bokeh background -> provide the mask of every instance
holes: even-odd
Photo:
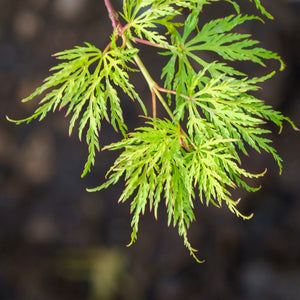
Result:
[[[246,213],[254,212],[254,218],[249,221],[238,219],[226,209],[207,208],[196,202],[196,222],[191,226],[189,236],[193,246],[199,250],[199,257],[206,259],[206,263],[199,265],[189,255],[175,229],[168,227],[163,206],[157,222],[149,212],[141,219],[138,241],[130,248],[125,247],[130,239],[130,225],[129,204],[116,204],[122,189],[122,183],[100,193],[87,193],[84,189],[103,182],[105,173],[118,154],[103,152],[98,154],[93,172],[84,179],[80,177],[87,153],[86,145],[78,141],[76,135],[68,138],[68,120],[60,113],[48,116],[44,121],[18,126],[8,123],[4,117],[22,118],[31,114],[39,99],[23,105],[20,100],[31,93],[48,74],[48,69],[56,63],[50,54],[82,44],[87,40],[103,50],[110,39],[111,27],[103,2],[99,0],[0,0],[0,257],[0,300],[74,300],[155,299],[159,300],[202,299],[300,299],[300,143],[299,134],[286,125],[281,135],[274,126],[274,145],[283,159],[284,170],[281,176],[270,155],[252,153],[243,164],[254,172],[269,168],[266,176],[253,184],[262,186],[261,190],[253,194],[238,191],[236,197],[242,197],[241,210]],[[262,45],[281,54],[287,65],[286,70],[264,84],[259,96],[291,118],[300,128],[299,41],[300,1],[276,0],[264,0],[265,7],[275,16],[275,21],[267,20],[264,26],[258,22],[250,22],[239,29],[253,33],[254,37],[262,41]],[[164,61],[149,49],[142,47],[141,55],[155,79],[159,80],[159,69]],[[124,96],[123,107],[130,128],[143,123],[137,116],[142,110]],[[230,6],[218,3],[211,7],[207,6],[201,22],[207,21],[207,16],[217,17],[234,12]],[[133,74],[132,79],[142,97],[150,106],[151,98],[140,74]],[[118,140],[119,136],[105,123],[101,132],[102,145]],[[256,65],[241,64],[241,68],[252,74],[266,74],[266,70]],[[254,12],[253,7],[248,0],[240,0],[242,10],[247,13]],[[278,69],[277,62],[270,62],[269,67]]]

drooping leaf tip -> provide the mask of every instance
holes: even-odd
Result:
[[[17,121],[12,119],[7,116],[9,115],[5,115],[5,116],[8,121],[13,123],[17,123]]]

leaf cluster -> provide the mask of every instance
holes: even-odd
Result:
[[[133,62],[133,56],[137,54],[137,49],[120,49],[116,44],[115,35],[111,39],[111,45],[108,51],[102,52],[96,47],[88,43],[81,47],[77,46],[75,49],[67,50],[54,54],[57,59],[63,61],[50,70],[54,73],[46,78],[43,85],[39,87],[28,97],[21,101],[27,102],[39,95],[44,94],[44,96],[40,102],[38,107],[32,116],[21,120],[16,121],[17,124],[28,123],[34,119],[43,120],[49,111],[53,111],[60,110],[67,106],[66,116],[71,115],[69,130],[69,135],[71,135],[77,120],[79,122],[78,134],[80,141],[86,128],[86,135],[85,139],[89,149],[89,155],[82,174],[82,177],[88,173],[95,161],[96,151],[100,151],[100,146],[98,137],[101,127],[101,123],[104,119],[111,124],[116,131],[120,130],[126,136],[127,127],[124,122],[119,96],[116,87],[117,85],[128,95],[133,99],[138,99],[146,113],[145,107],[129,80],[128,71],[135,71],[127,65]]]
[[[263,176],[265,172],[253,174],[242,168],[240,153],[248,155],[249,146],[259,152],[263,150],[272,154],[281,171],[281,160],[267,135],[272,131],[264,124],[271,121],[282,129],[285,120],[297,129],[292,121],[255,96],[260,84],[273,76],[275,71],[261,77],[250,78],[229,63],[233,61],[249,61],[265,67],[268,59],[278,60],[282,71],[285,66],[279,55],[262,47],[248,34],[238,32],[238,27],[246,22],[263,21],[260,17],[241,14],[238,2],[233,0],[224,0],[232,5],[236,14],[212,20],[199,29],[199,19],[204,6],[222,0],[124,0],[121,16],[126,25],[122,26],[116,16],[111,16],[117,25],[104,52],[88,43],[81,47],[63,51],[53,55],[61,62],[51,69],[52,73],[39,88],[23,101],[29,101],[38,96],[43,95],[38,107],[32,116],[15,122],[19,124],[37,119],[42,120],[49,112],[66,108],[66,116],[70,117],[69,135],[71,135],[77,122],[79,140],[85,135],[89,154],[82,175],[87,175],[95,161],[96,152],[100,150],[99,133],[103,120],[109,122],[116,131],[121,131],[123,139],[102,149],[123,150],[107,174],[107,181],[98,187],[88,191],[99,191],[125,178],[125,188],[118,201],[123,202],[131,199],[132,226],[131,245],[137,238],[139,219],[148,206],[157,219],[159,203],[165,202],[168,218],[168,225],[176,226],[192,256],[199,261],[187,237],[187,230],[194,219],[194,200],[198,197],[203,204],[220,207],[224,204],[236,215],[246,219],[252,217],[243,215],[237,208],[238,200],[232,199],[231,190],[240,186],[251,192],[257,190],[246,183],[247,179]],[[139,102],[146,117],[147,113],[144,103],[129,80],[129,73],[138,69],[143,74],[152,95],[153,118],[147,118],[144,126],[128,134],[121,106],[120,90]],[[162,69],[161,77],[165,84],[161,87],[154,81],[138,55],[138,42],[160,48],[159,53],[169,59]],[[157,98],[166,111],[170,119],[155,118]],[[258,0],[250,0],[265,17],[272,18]],[[221,61],[210,61],[204,58],[204,52],[212,52],[218,55]],[[184,11],[189,12],[184,24],[174,21]],[[118,47],[117,42],[121,36],[123,44]]]
[[[242,177],[257,178],[264,174],[252,174],[239,167],[237,157],[233,154],[229,145],[234,139],[224,139],[221,135],[208,139],[206,131],[198,131],[196,135],[186,137],[179,126],[167,120],[152,119],[146,122],[149,126],[139,128],[128,137],[119,142],[105,147],[104,149],[115,150],[124,149],[108,173],[108,180],[100,186],[88,191],[99,191],[119,181],[121,176],[125,177],[126,184],[123,192],[119,198],[119,202],[124,202],[132,197],[131,208],[133,215],[131,224],[133,229],[130,244],[136,240],[140,215],[144,213],[148,204],[156,219],[159,205],[163,197],[167,209],[168,219],[168,225],[178,226],[179,235],[184,237],[184,243],[192,255],[197,259],[187,237],[187,229],[195,217],[193,212],[196,190],[202,203],[211,204],[221,208],[223,201],[236,216],[246,219],[252,217],[241,214],[236,207],[239,201],[232,200],[229,188],[236,188],[236,184],[245,187],[249,190],[254,190],[245,183]],[[193,139],[192,146],[189,150],[184,147]]]

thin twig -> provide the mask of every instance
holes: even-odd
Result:
[[[163,88],[157,85],[156,84],[155,88],[160,91],[162,92],[171,94],[175,95],[179,94],[178,95],[181,97],[186,99],[190,101],[193,100],[192,98],[181,93],[178,94],[176,91]]]
[[[149,41],[135,37],[133,37],[134,42],[136,43],[140,43],[150,46],[158,48],[167,49],[169,49],[165,46],[161,45],[157,43],[153,43]]]
[[[115,10],[110,0],[104,0],[105,5],[107,9],[109,16],[110,20],[111,18],[112,25],[115,31],[116,30],[120,31],[122,30],[122,26],[120,22],[118,17],[118,13]]]

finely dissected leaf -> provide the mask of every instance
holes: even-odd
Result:
[[[134,34],[141,39],[145,38],[150,42],[159,44],[169,49],[173,47],[168,42],[165,35],[160,32],[159,26],[163,26],[170,30],[177,26],[182,26],[182,24],[171,22],[176,16],[180,14],[178,7],[188,8],[193,11],[194,10],[201,11],[204,5],[219,1],[221,0],[188,0],[184,1],[168,0],[145,0],[131,0],[123,1],[123,12],[122,16],[127,23],[127,36],[132,39]],[[240,11],[237,3],[232,0],[225,0],[233,5],[238,13]]]
[[[242,177],[252,178],[262,176],[249,173],[237,165],[238,161],[230,149],[229,144],[234,143],[235,139],[226,139],[219,135],[207,140],[207,132],[201,129],[197,131],[196,137],[186,137],[182,132],[179,126],[166,120],[155,119],[147,122],[152,127],[145,127],[139,128],[122,141],[104,147],[111,150],[124,149],[108,173],[108,181],[102,185],[89,191],[98,191],[115,183],[124,175],[126,183],[125,188],[118,201],[123,202],[134,196],[131,205],[131,213],[133,213],[131,243],[136,241],[140,214],[144,214],[147,204],[156,217],[159,204],[163,198],[167,207],[168,219],[168,225],[178,226],[179,235],[183,236],[185,244],[193,257],[195,251],[191,246],[187,238],[187,229],[194,218],[193,203],[196,191],[198,188],[200,200],[208,205],[210,202],[220,207],[224,201],[232,212],[244,218],[249,218],[240,213],[236,207],[237,202],[231,199],[229,188],[234,188],[237,184],[251,189],[244,181]],[[189,146],[189,151],[182,146],[182,141]]]
[[[264,77],[250,79],[246,78],[238,79],[225,75],[210,79],[203,88],[200,83],[203,76],[203,72],[197,74],[192,77],[192,83],[186,82],[188,84],[187,89],[190,93],[185,97],[181,96],[181,103],[177,108],[177,113],[182,113],[186,110],[188,111],[190,120],[188,124],[194,130],[199,126],[199,122],[194,124],[191,123],[197,118],[201,118],[200,113],[202,113],[213,126],[206,129],[208,133],[208,138],[219,134],[225,138],[231,138],[236,139],[235,143],[246,155],[247,153],[244,143],[246,143],[259,152],[262,149],[272,154],[281,169],[282,168],[281,161],[274,148],[270,146],[271,140],[263,136],[271,131],[258,127],[266,123],[263,119],[274,122],[281,130],[283,121],[287,121],[294,125],[288,118],[283,116],[280,112],[273,110],[271,106],[265,105],[264,102],[247,93],[259,89],[257,83],[262,82],[274,75],[274,72]],[[233,145],[232,148],[233,153],[238,156]],[[203,128],[203,124],[200,124],[199,130]]]
[[[231,33],[230,31],[238,25],[250,20],[259,19],[255,16],[232,15],[222,19],[213,20],[203,26],[201,30],[197,31],[195,36],[188,40],[192,32],[195,32],[198,22],[198,17],[201,11],[195,10],[188,16],[182,37],[177,31],[173,32],[173,44],[178,48],[160,54],[167,55],[171,55],[170,61],[163,70],[162,77],[168,75],[165,86],[170,89],[173,89],[180,92],[182,90],[175,79],[172,87],[170,83],[175,76],[181,78],[180,82],[186,78],[186,74],[194,69],[190,62],[191,59],[198,63],[201,67],[205,68],[213,77],[224,73],[235,76],[244,74],[223,63],[215,62],[214,64],[210,64],[194,53],[196,51],[211,51],[215,52],[226,60],[249,60],[265,66],[263,59],[277,59],[280,63],[280,68],[284,69],[284,64],[281,59],[277,54],[262,48],[254,47],[260,42],[250,39],[251,35],[245,34]],[[176,60],[178,64],[177,73],[175,66]]]
[[[89,153],[88,159],[85,165],[82,177],[86,175],[90,170],[95,160],[96,151],[100,150],[99,140],[98,135],[101,128],[101,123],[104,118],[113,126],[116,131],[120,130],[125,135],[127,128],[124,122],[120,101],[116,88],[113,86],[119,86],[130,98],[139,100],[145,113],[146,111],[145,107],[129,81],[128,70],[133,70],[126,65],[133,62],[133,57],[137,52],[137,50],[121,49],[116,46],[115,38],[113,35],[111,48],[105,53],[88,43],[84,46],[73,49],[60,52],[54,55],[57,59],[66,61],[50,69],[55,72],[44,81],[46,82],[27,98],[22,101],[26,102],[43,93],[46,93],[44,97],[40,102],[40,105],[33,115],[23,120],[15,121],[18,124],[30,121],[37,118],[41,120],[46,116],[49,111],[61,110],[63,107],[68,106],[66,116],[71,115],[69,130],[70,136],[78,119],[79,121],[78,133],[80,141],[85,130],[86,130],[86,141],[88,145]]]
[[[175,3],[172,1],[147,1],[136,0],[132,1],[123,1],[123,12],[122,16],[128,23],[128,28],[126,33],[129,38],[132,38],[132,30],[136,36],[142,39],[145,38],[152,43],[156,43],[167,46],[169,45],[165,35],[160,33],[157,29],[158,24],[169,18],[171,19],[180,13],[171,5]]]
[[[185,48],[188,53],[201,50],[212,51],[216,52],[225,59],[230,60],[250,60],[263,66],[265,66],[263,59],[276,59],[280,61],[282,70],[284,66],[283,62],[277,54],[259,47],[252,47],[259,43],[257,40],[248,39],[252,36],[248,34],[228,33],[228,32],[238,25],[250,20],[259,19],[258,17],[254,16],[231,15],[223,19],[219,19],[211,21],[208,24],[204,25],[197,35],[189,41],[185,43]]]

